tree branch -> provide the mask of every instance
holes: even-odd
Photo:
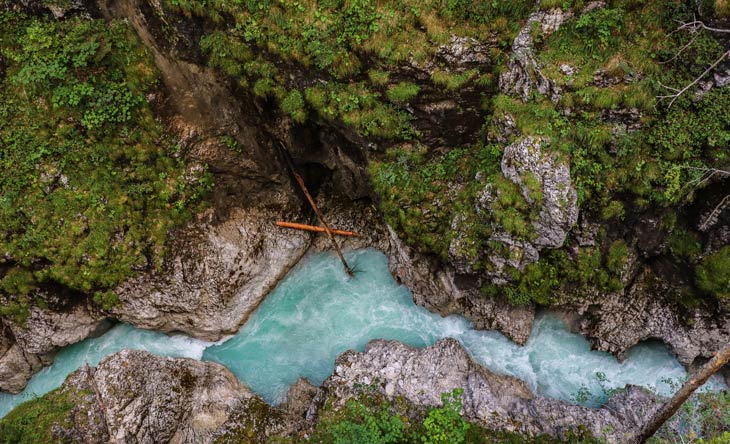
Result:
[[[661,95],[657,96],[658,99],[671,99],[669,103],[668,108],[670,108],[679,97],[696,84],[704,77],[716,67],[726,58],[730,55],[730,50],[725,52],[714,62],[701,74],[690,83],[683,88],[677,92],[673,94]],[[671,90],[676,91],[676,89],[662,85],[665,88]]]
[[[687,29],[691,29],[691,32],[695,32],[700,29],[703,29],[711,32],[724,33],[730,33],[730,29],[726,29],[710,27],[703,22],[698,20],[693,20],[695,21],[684,23],[675,30],[676,31]]]

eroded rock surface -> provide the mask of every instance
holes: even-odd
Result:
[[[516,95],[524,101],[529,100],[531,93],[536,91],[554,101],[558,100],[560,93],[559,89],[541,72],[540,65],[534,52],[534,44],[532,36],[533,27],[538,26],[545,37],[556,31],[565,21],[571,17],[572,13],[556,9],[533,12],[515,39],[512,46],[512,52],[506,71],[500,75],[499,82],[500,89],[503,93]]]
[[[29,316],[22,324],[6,319],[2,321],[3,332],[0,336],[0,389],[14,393],[20,392],[32,375],[46,365],[50,364],[57,349],[80,341],[88,337],[101,334],[111,326],[105,315],[84,305],[78,305],[64,311],[54,311],[31,307]]]
[[[637,424],[641,424],[645,417],[654,407],[653,396],[636,387],[629,387],[627,391],[611,400],[606,406],[597,410],[573,405],[532,394],[524,382],[511,377],[496,375],[474,362],[455,339],[442,339],[432,346],[422,349],[415,349],[395,341],[376,340],[369,343],[363,353],[348,351],[337,358],[334,374],[322,384],[328,395],[342,401],[354,395],[361,385],[372,385],[389,397],[403,397],[409,402],[421,406],[437,406],[441,404],[440,393],[449,392],[455,388],[463,388],[464,415],[469,419],[493,430],[515,431],[532,434],[546,433],[555,436],[562,436],[578,424],[583,424],[596,436],[604,436],[609,443],[623,443]]]
[[[576,225],[578,218],[577,193],[572,183],[568,163],[561,161],[547,147],[550,141],[545,138],[526,136],[517,140],[505,148],[501,163],[502,174],[518,186],[523,197],[538,215],[538,219],[533,223],[534,235],[529,238],[521,238],[499,230],[491,236],[490,242],[503,245],[506,253],[501,253],[495,248],[489,256],[489,260],[493,265],[493,269],[487,272],[494,282],[506,282],[507,267],[523,270],[526,265],[536,262],[539,258],[539,251],[546,248],[557,248],[562,246],[568,233]],[[500,197],[489,183],[478,200],[482,211],[491,211],[492,203]]]
[[[106,358],[95,368],[82,368],[69,377],[62,389],[72,393],[77,402],[70,415],[69,424],[56,430],[54,434],[85,443],[211,443],[222,433],[221,428],[228,421],[241,420],[244,411],[253,414],[254,408],[267,413],[272,409],[255,396],[226,369],[218,364],[187,359],[158,357],[147,352],[124,350]],[[257,424],[261,442],[268,438],[264,431],[279,432],[286,426],[297,422],[281,420],[279,424]]]
[[[532,394],[524,383],[514,378],[494,374],[474,362],[454,339],[444,339],[425,349],[415,349],[395,341],[376,340],[369,343],[363,353],[348,351],[338,357],[333,375],[318,389],[302,380],[292,387],[287,401],[279,407],[271,407],[254,395],[227,370],[218,364],[187,359],[159,357],[145,352],[124,350],[106,358],[95,368],[84,367],[70,376],[61,388],[73,401],[74,406],[63,423],[54,426],[54,435],[77,442],[92,443],[187,443],[240,442],[263,443],[272,437],[290,436],[309,429],[315,424],[317,412],[325,400],[338,405],[359,394],[363,386],[370,386],[390,398],[397,397],[418,408],[441,405],[441,394],[457,388],[465,389],[462,397],[465,417],[491,430],[515,431],[528,434],[546,433],[559,437],[583,423],[596,436],[604,436],[608,443],[622,443],[635,425],[655,408],[654,398],[641,388],[630,387],[599,410],[572,405]]]

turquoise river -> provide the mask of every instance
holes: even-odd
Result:
[[[179,335],[170,336],[119,324],[103,335],[64,348],[57,355],[53,364],[35,375],[24,391],[16,395],[0,393],[0,417],[20,403],[61,385],[66,376],[84,364],[96,365],[103,357],[125,348],[144,350],[160,355],[200,359],[218,362],[226,366],[254,391],[272,404],[280,401],[291,383],[303,376],[318,385],[331,373],[337,355],[348,349],[362,350],[366,343],[376,338],[395,339],[416,347],[425,347],[444,337],[451,337],[460,341],[475,360],[495,372],[521,378],[538,394],[596,407],[604,402],[608,391],[630,384],[642,385],[663,394],[670,394],[673,385],[686,378],[686,372],[665,346],[656,342],[641,344],[633,348],[621,364],[610,354],[590,350],[590,345],[583,337],[569,332],[555,315],[548,313],[539,314],[526,346],[518,346],[498,332],[474,330],[465,318],[458,316],[442,317],[414,304],[407,288],[397,284],[388,271],[387,258],[376,250],[362,250],[348,253],[348,260],[358,272],[355,278],[347,278],[335,254],[318,254],[307,257],[281,281],[236,335],[214,344]],[[707,383],[716,390],[723,386],[717,379]]]

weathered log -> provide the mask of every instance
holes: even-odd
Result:
[[[630,442],[638,444],[643,444],[668,420],[672,417],[687,399],[691,396],[694,391],[705,383],[709,378],[723,367],[730,359],[730,342],[721,349],[704,365],[693,374],[690,377],[678,391],[653,414]]]
[[[277,221],[276,225],[281,227],[302,230],[316,232],[326,232],[325,228],[318,226],[289,222],[281,221]],[[359,237],[358,233],[351,231],[332,229],[332,233],[336,235],[355,237]]]
[[[348,275],[352,277],[354,274],[352,270],[347,263],[341,250],[331,230],[325,220],[324,216],[317,206],[314,200],[310,194],[301,176],[296,171],[287,149],[283,142],[280,142],[279,144],[283,156],[289,168],[289,169],[319,220],[326,233],[338,255]]]
[[[293,174],[296,180],[306,197],[326,232],[338,255],[346,271],[349,276],[354,276],[353,272],[347,263],[342,252],[337,243],[331,230],[325,220],[323,215],[317,206],[311,195],[310,195],[302,177],[297,172],[293,171]]]

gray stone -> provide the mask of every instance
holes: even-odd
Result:
[[[528,101],[534,90],[556,102],[560,96],[560,90],[542,73],[540,65],[534,53],[534,44],[531,34],[534,24],[538,23],[542,32],[545,37],[556,31],[565,21],[571,17],[572,13],[557,8],[547,11],[537,11],[532,13],[512,44],[512,52],[506,70],[500,75],[499,82],[500,91],[506,94],[511,94],[521,97],[523,101]]]
[[[528,203],[541,205],[540,218],[534,225],[537,238],[531,242],[538,248],[554,248],[562,246],[569,230],[576,224],[578,216],[577,193],[571,181],[570,170],[567,162],[558,161],[554,155],[546,151],[542,148],[550,142],[546,139],[527,136],[519,140],[505,148],[501,164],[502,171],[505,176],[520,187],[523,195]],[[525,182],[526,174],[532,175],[541,189],[543,196],[543,202],[532,202],[529,188]]]
[[[575,225],[578,219],[577,193],[572,183],[568,164],[564,161],[559,161],[555,155],[544,149],[550,139],[526,136],[517,140],[505,148],[501,164],[502,174],[519,187],[522,195],[531,207],[531,212],[537,212],[538,218],[533,224],[535,236],[530,238],[517,238],[511,235],[498,226],[493,226],[495,233],[489,239],[489,243],[502,245],[506,252],[501,252],[494,249],[486,254],[492,267],[487,273],[493,283],[507,283],[507,267],[523,270],[525,266],[535,262],[539,259],[539,251],[548,248],[557,248],[562,246],[568,233]],[[490,212],[493,203],[498,197],[491,184],[487,184],[477,200],[477,212]],[[535,202],[533,198],[536,190],[542,199]],[[451,262],[462,258],[453,257]],[[454,248],[454,252],[461,250]],[[465,262],[471,258],[464,258]]]
[[[85,368],[74,373],[64,385],[64,390],[73,390],[77,393],[90,391],[95,395],[73,413],[74,419],[69,427],[57,431],[58,435],[86,437],[85,443],[124,443],[149,444],[162,442],[171,443],[212,443],[214,432],[220,428],[239,404],[253,397],[249,390],[243,385],[226,369],[218,364],[193,360],[158,357],[147,352],[124,350],[106,358],[94,369]],[[81,420],[88,415],[102,415],[94,421],[89,422]],[[105,424],[104,428],[94,436],[92,432],[98,429],[93,424]]]
[[[390,398],[400,398],[419,406],[440,406],[441,394],[457,388],[465,389],[462,398],[465,417],[489,429],[535,434],[545,433],[560,437],[582,424],[595,436],[605,438],[608,443],[624,443],[633,430],[655,407],[653,395],[635,387],[629,387],[601,409],[593,409],[569,404],[556,400],[534,395],[523,382],[511,377],[494,374],[473,361],[455,339],[442,339],[432,346],[422,349],[415,349],[395,341],[376,340],[369,343],[363,353],[348,351],[338,357],[333,375],[324,382],[323,387],[329,397],[336,399],[340,403],[355,395],[363,385],[373,387]]]

